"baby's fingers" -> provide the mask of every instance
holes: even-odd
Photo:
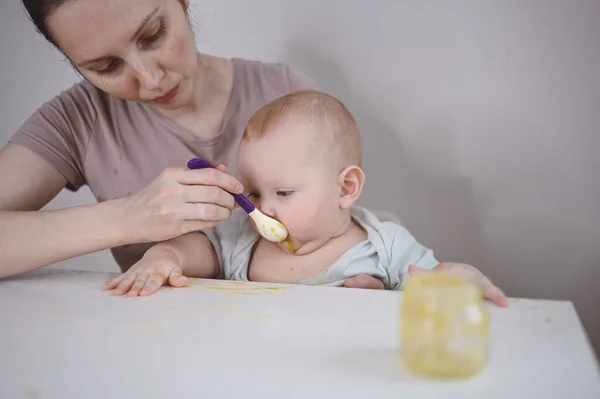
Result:
[[[500,307],[508,307],[508,300],[504,293],[496,286],[484,275],[477,269],[469,265],[453,263],[443,263],[430,270],[422,269],[414,265],[409,265],[408,271],[410,275],[430,274],[439,271],[443,271],[452,275],[469,280],[478,285],[482,291],[485,298]]]
[[[508,301],[506,295],[496,286],[490,282],[483,284],[482,288],[485,298],[491,301],[498,306],[503,307],[508,307]]]
[[[174,268],[170,274],[168,278],[168,284],[173,287],[182,287],[186,285],[187,281],[187,277],[186,277],[182,275],[182,271],[178,268]]]
[[[154,272],[149,276],[139,294],[141,296],[145,296],[157,291],[160,287],[164,285],[167,280],[168,276],[163,272],[162,268]]]
[[[137,277],[129,292],[128,291],[128,296],[133,297],[138,296],[140,292],[145,285],[149,276],[149,272],[145,271],[142,271]]]
[[[129,291],[134,283],[134,282],[137,277],[137,273],[134,273],[130,274],[125,274],[121,280],[118,284],[113,293],[118,296],[122,295]]]
[[[111,290],[117,287],[123,277],[122,273],[121,275],[118,276],[110,280],[105,282],[102,286],[103,289],[106,290]]]

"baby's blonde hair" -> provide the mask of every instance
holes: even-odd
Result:
[[[250,141],[262,138],[272,132],[273,128],[283,122],[304,124],[314,131],[315,144],[321,147],[327,144],[327,152],[331,151],[337,158],[340,169],[351,165],[362,166],[362,144],[360,134],[356,123],[352,115],[342,102],[327,94],[316,91],[298,91],[276,99],[264,106],[251,117],[241,139]]]

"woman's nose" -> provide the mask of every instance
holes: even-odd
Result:
[[[137,59],[132,62],[132,66],[137,76],[138,81],[143,88],[149,90],[155,90],[160,88],[160,83],[164,75],[163,69],[158,66],[150,57],[142,59],[142,58]]]

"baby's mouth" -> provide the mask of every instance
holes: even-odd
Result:
[[[289,231],[287,237],[283,240],[277,243],[278,246],[284,251],[295,255],[297,250],[296,246],[294,245],[291,237],[289,233]],[[251,219],[251,222],[254,230],[260,235],[260,231],[258,227],[253,219]]]

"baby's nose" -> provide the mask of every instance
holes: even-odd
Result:
[[[257,208],[264,214],[270,217],[275,218],[276,213],[274,209],[274,208],[264,201],[262,201],[258,204]]]

